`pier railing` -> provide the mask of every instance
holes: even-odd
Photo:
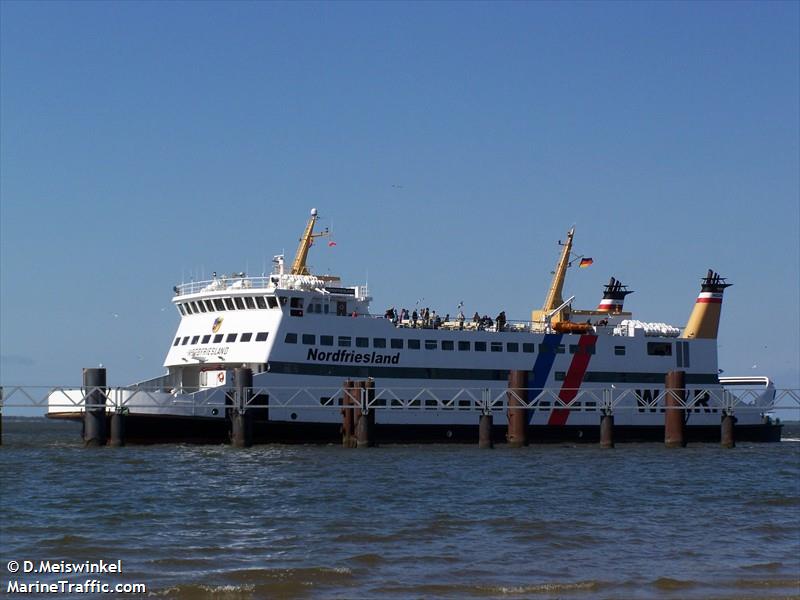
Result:
[[[685,396],[668,389],[654,390],[603,388],[569,389],[565,388],[445,387],[376,387],[373,392],[358,399],[360,404],[368,410],[417,410],[432,409],[487,412],[504,411],[510,407],[540,410],[561,410],[610,414],[623,411],[660,412],[667,410],[685,410],[689,412],[722,412],[728,414],[745,411],[768,414],[778,410],[789,410],[800,416],[800,389],[744,388],[690,388]],[[139,385],[126,387],[22,386],[0,386],[0,410],[15,408],[43,408],[53,415],[102,408],[114,411],[167,412],[171,409],[186,415],[204,414],[207,407],[237,406],[245,410],[249,407],[339,409],[345,396],[345,387],[310,387],[256,386],[246,389],[244,394],[237,394],[234,386],[223,386],[211,388],[149,388]]]

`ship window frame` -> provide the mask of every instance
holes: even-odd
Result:
[[[485,341],[475,341],[474,346],[474,351],[479,352],[486,352],[487,350],[487,342]]]
[[[252,296],[246,296],[242,298],[247,309],[251,309],[249,310],[255,309],[256,305],[255,304],[254,297]]]
[[[277,309],[279,308],[279,304],[277,298],[274,296],[265,296],[264,298],[266,299],[267,305],[269,309]]]
[[[280,306],[282,307],[286,305],[288,297],[286,296],[278,296],[278,301]]]
[[[243,301],[241,297],[237,296],[236,295],[233,299],[235,306],[237,310],[245,310],[244,302]]]
[[[289,344],[297,344],[298,339],[297,337],[297,333],[290,332],[286,332],[284,340],[284,343]]]
[[[554,380],[557,381],[564,381],[566,377],[566,372],[564,371],[556,371],[554,375]]]
[[[334,346],[334,336],[332,335],[320,335],[320,345],[323,346],[330,346],[330,347]]]
[[[337,342],[337,346],[340,347],[352,347],[352,336],[338,336]]]
[[[223,300],[225,305],[228,310],[232,311],[236,310],[233,301],[231,297],[224,297]]]
[[[225,311],[227,310],[223,301],[221,298],[214,298],[213,301],[216,311]]]
[[[355,347],[362,348],[368,348],[369,346],[369,338],[367,337],[356,337],[355,340]]]
[[[207,310],[207,312],[213,312],[215,311],[213,303],[211,300],[205,300],[203,301],[206,306]]]
[[[205,304],[202,300],[198,300],[197,303],[196,303],[201,313],[206,313],[207,311]]]
[[[519,351],[519,343],[517,342],[507,342],[506,345],[506,351],[509,352],[513,352],[518,353]]]
[[[290,302],[290,308],[299,309],[303,309],[304,307],[304,298],[302,297],[291,297]]]
[[[380,349],[386,348],[386,338],[373,338],[372,342],[373,344],[373,348],[382,348]]]
[[[222,343],[222,342],[224,335],[225,334],[219,333],[215,335],[213,339],[213,343],[216,344]]]
[[[441,345],[441,349],[444,351],[454,351],[455,349],[455,345],[454,340],[442,340]]]
[[[491,342],[490,343],[490,352],[502,352],[503,350],[503,343],[499,341],[493,341]]]
[[[192,310],[189,302],[187,302],[183,305],[186,312],[186,315],[189,316],[193,314],[193,312]]]
[[[177,306],[177,307],[179,311],[182,316],[186,316],[186,314],[182,303],[178,303]]]
[[[240,343],[245,342],[250,342],[252,339],[252,332],[246,332],[241,334],[240,339]]]
[[[267,341],[269,333],[270,332],[266,332],[262,331],[263,332],[257,332],[256,334],[255,341],[258,342],[263,342]]]
[[[535,343],[531,342],[523,342],[522,345],[522,352],[525,353],[535,353]]]
[[[174,343],[173,342],[173,347],[176,346],[178,346],[180,343],[181,338],[180,337],[176,337]]]
[[[555,353],[558,354],[564,354],[566,353],[566,349],[564,344],[559,344],[555,346]]]
[[[432,339],[426,339],[425,342],[424,346],[425,350],[437,350],[438,348],[438,340]]]
[[[192,309],[195,314],[198,314],[200,311],[196,301],[192,301],[191,304]]]
[[[471,345],[470,341],[466,340],[459,340],[458,343],[458,351],[463,352],[467,352],[471,351]]]
[[[209,343],[211,338],[211,334],[207,334],[203,336],[201,340],[201,344],[207,344]]]
[[[404,340],[401,338],[391,338],[390,341],[390,345],[391,349],[403,349],[404,347]]]
[[[421,348],[421,344],[419,339],[409,339],[407,343],[407,349],[412,350],[420,350]]]
[[[646,351],[649,356],[665,357],[669,357],[673,356],[672,346],[673,348],[672,342],[661,342],[651,341],[647,342]]]
[[[225,339],[225,343],[232,343],[236,342],[236,339],[238,335],[237,333],[228,333]]]
[[[316,345],[316,335],[314,334],[302,334],[301,339],[301,343],[305,345]]]
[[[187,345],[190,338],[188,337],[190,336],[185,336],[183,339],[181,346],[182,345]]]
[[[617,356],[626,356],[627,345],[615,345],[614,348],[614,355]]]

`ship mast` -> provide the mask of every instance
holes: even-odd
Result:
[[[300,241],[291,269],[291,274],[296,275],[309,275],[310,273],[306,265],[308,253],[314,238],[330,235],[327,229],[314,235],[313,231],[314,225],[317,219],[317,208],[311,208],[311,215]]]
[[[566,273],[568,267],[573,243],[574,227],[567,232],[567,237],[566,241],[562,246],[562,251],[544,304],[542,310],[544,312],[550,312],[564,303],[562,294]]]

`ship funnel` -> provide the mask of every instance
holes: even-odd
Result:
[[[597,310],[613,314],[617,314],[622,312],[625,297],[634,292],[631,290],[627,290],[627,287],[613,277],[611,277],[608,284],[605,285],[603,298],[598,306]]]
[[[720,275],[709,268],[706,277],[702,281],[701,291],[697,298],[695,305],[683,334],[683,338],[694,338],[713,339],[717,338],[724,289],[730,286]]]

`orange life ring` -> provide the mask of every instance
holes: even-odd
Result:
[[[220,382],[224,382],[225,378],[225,376],[224,372],[219,372],[217,376],[218,381]]]

